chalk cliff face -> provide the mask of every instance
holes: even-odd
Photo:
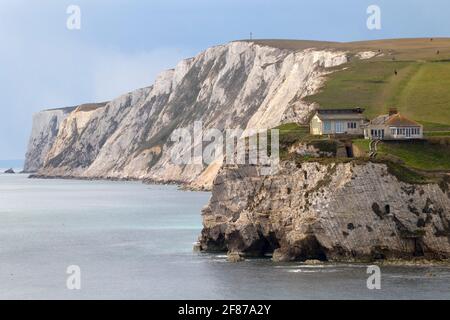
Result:
[[[75,108],[65,108],[63,109],[47,110],[39,112],[33,116],[33,125],[27,151],[26,158],[24,165],[24,172],[35,172],[42,168],[46,156],[53,144],[59,131],[59,127],[62,122]]]
[[[412,185],[400,181],[389,173],[386,165],[378,163],[344,163],[322,164],[318,162],[307,162],[297,165],[288,162],[283,164],[279,174],[272,176],[260,176],[256,166],[226,167],[222,168],[214,183],[212,199],[203,212],[204,227],[200,240],[201,249],[208,251],[228,251],[231,257],[242,256],[258,256],[273,252],[273,260],[284,261],[313,259],[346,261],[422,257],[437,259],[450,259],[450,195],[448,181],[440,184]]]
[[[301,98],[316,92],[324,82],[324,75],[330,72],[328,68],[341,65],[348,61],[347,53],[341,51],[308,49],[295,51],[260,45],[249,42],[235,42],[211,48],[193,58],[180,62],[175,69],[164,72],[158,77],[153,86],[128,93],[98,108],[78,108],[52,122],[50,117],[45,122],[45,112],[34,120],[43,124],[34,124],[39,128],[33,131],[27,158],[30,171],[39,170],[39,175],[48,177],[119,178],[146,179],[159,182],[169,182],[173,181],[208,187],[220,168],[220,161],[208,167],[202,165],[177,165],[171,157],[174,145],[170,140],[171,133],[178,128],[192,128],[194,121],[203,121],[203,129],[216,128],[220,130],[237,128],[246,129],[271,128],[285,122],[305,122],[314,106],[304,102]],[[49,132],[47,137],[42,137],[43,132]]]

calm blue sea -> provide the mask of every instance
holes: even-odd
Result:
[[[183,192],[172,186],[152,186],[131,182],[94,182],[67,180],[29,180],[26,175],[0,175],[0,299],[233,299],[381,299],[385,298],[406,299],[426,298],[450,299],[450,269],[441,267],[382,267],[382,290],[368,290],[366,284],[366,265],[344,265],[303,266],[299,263],[277,264],[265,259],[252,260],[237,264],[227,263],[224,255],[198,254],[191,251],[201,229],[200,211],[210,197],[209,193]],[[68,290],[66,268],[71,265],[79,266],[81,271],[81,290]]]

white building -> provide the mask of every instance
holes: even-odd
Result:
[[[337,134],[364,135],[363,126],[366,121],[364,115],[363,116],[364,109],[360,108],[356,108],[352,109],[325,109],[317,110],[310,123],[310,133],[313,135]]]
[[[364,127],[364,135],[366,139],[381,140],[402,140],[423,139],[423,125],[407,118],[394,110],[390,110],[390,114],[385,115],[381,115],[377,117]]]

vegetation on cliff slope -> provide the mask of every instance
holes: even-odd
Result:
[[[402,142],[384,142],[379,147],[380,154],[389,154],[399,158],[408,166],[417,169],[436,171],[440,170],[445,171],[450,170],[450,147],[449,145],[433,143],[432,141],[424,140],[426,141]]]
[[[290,158],[290,148],[294,145],[300,143],[304,143],[308,145],[312,146],[318,150],[335,155],[337,147],[337,142],[324,136],[314,136],[309,133],[309,126],[305,126],[294,123],[287,123],[274,128],[279,130],[280,156],[281,160],[285,160]],[[269,131],[269,137],[270,135],[270,129]]]
[[[428,138],[430,139],[419,141],[384,141],[378,145],[378,156],[397,160],[414,169],[430,171],[450,171],[450,138]],[[369,149],[369,140],[361,139],[353,140],[353,143],[360,151],[368,155]]]
[[[365,60],[354,59],[348,64],[329,75],[328,79],[323,88],[320,92],[305,99],[317,103],[323,108],[339,108],[353,106],[363,107],[368,118],[373,118],[380,114],[386,113],[390,107],[396,107],[402,114],[423,124],[426,131],[443,131],[448,133],[450,129],[450,69],[450,39],[409,39],[404,40],[389,40],[365,43],[373,49],[379,48],[380,55],[376,58]]]
[[[389,172],[394,175],[400,180],[409,183],[417,184],[430,183],[439,183],[443,176],[440,172],[450,172],[450,139],[446,137],[435,138],[431,138],[421,141],[385,141],[379,144],[377,156],[375,159],[369,159],[369,140],[361,139],[355,139],[351,141],[354,150],[358,150],[357,155],[353,158],[338,157],[336,149],[350,142],[349,138],[329,138],[326,136],[316,136],[310,135],[304,126],[300,126],[296,124],[286,124],[278,127],[280,131],[280,157],[282,161],[287,160],[293,161],[298,164],[307,161],[313,161],[323,163],[353,162],[362,163],[369,161],[384,163],[388,165]],[[292,151],[290,147],[301,144],[312,146],[319,151],[330,154],[330,156],[323,157],[300,155]]]

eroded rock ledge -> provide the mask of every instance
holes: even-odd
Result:
[[[412,259],[418,257],[437,260],[450,259],[450,196],[448,183],[415,185],[402,182],[388,172],[387,165],[380,163],[359,163],[355,162],[324,164],[317,162],[306,162],[296,165],[286,161],[278,175],[262,177],[255,166],[223,167],[215,180],[211,200],[203,211],[204,228],[199,240],[199,248],[204,251],[227,251],[235,262],[237,257],[261,256],[272,252],[274,261],[288,261],[313,259],[333,261],[370,261],[380,259]]]

